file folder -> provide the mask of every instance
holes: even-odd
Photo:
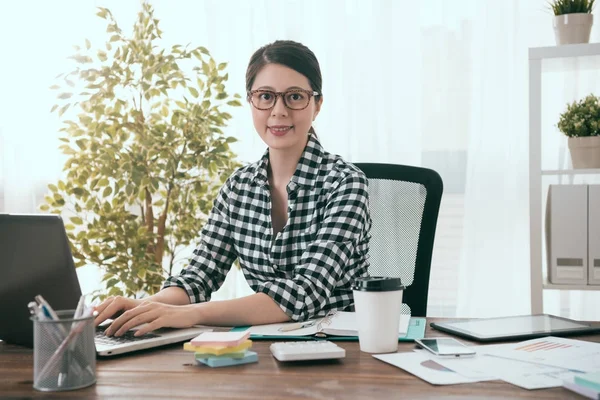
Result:
[[[588,213],[589,215],[588,224],[588,285],[600,285],[600,185],[589,185],[588,190]]]
[[[575,284],[588,285],[588,185],[568,185],[549,185],[546,208],[546,240],[548,275],[550,282],[556,284]]]

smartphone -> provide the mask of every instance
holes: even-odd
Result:
[[[471,348],[452,338],[444,337],[439,338],[431,338],[415,339],[415,341],[419,346],[440,357],[473,357],[477,353]]]

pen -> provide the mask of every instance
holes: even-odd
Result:
[[[36,295],[35,299],[40,305],[41,310],[45,317],[50,320],[55,321],[59,321],[59,317],[49,304],[41,295]],[[63,356],[61,360],[61,366],[60,371],[58,377],[57,386],[62,387],[67,379],[69,367],[69,356],[70,351],[67,351]],[[59,323],[55,327],[60,330],[63,338],[66,338],[68,334],[65,328]]]
[[[314,320],[312,321],[303,322],[287,325],[279,328],[278,331],[282,332],[286,332],[300,329],[310,327],[315,325],[316,321]]]

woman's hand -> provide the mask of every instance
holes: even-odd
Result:
[[[139,336],[162,327],[179,328],[188,328],[199,322],[198,311],[197,305],[171,305],[150,301],[143,301],[141,304],[125,312],[113,321],[111,325],[106,329],[105,334],[119,336],[131,329],[140,325],[145,324],[136,331],[134,335]]]
[[[123,312],[134,308],[142,303],[142,300],[128,298],[120,296],[116,296],[112,297],[109,297],[94,309],[98,313],[95,318],[94,323],[96,326],[110,318],[114,318],[118,316]]]

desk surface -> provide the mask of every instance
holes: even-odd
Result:
[[[338,361],[309,362],[292,364],[280,363],[271,356],[269,349],[270,341],[254,341],[253,348],[259,355],[259,362],[235,367],[219,368],[200,367],[194,364],[192,353],[183,351],[180,344],[111,359],[99,359],[97,365],[97,383],[85,389],[69,392],[46,393],[35,391],[32,386],[33,366],[33,350],[0,342],[0,395],[12,397],[44,397],[65,398],[69,397],[152,398],[269,399],[373,399],[412,398],[517,398],[580,399],[577,395],[562,388],[558,388],[530,391],[500,381],[444,386],[434,386],[398,368],[380,361],[360,351],[357,342],[338,342],[347,352],[346,358]],[[399,352],[410,351],[414,348],[414,343],[400,343]],[[600,343],[600,335],[582,336],[576,338]],[[447,336],[428,327],[427,336]]]

